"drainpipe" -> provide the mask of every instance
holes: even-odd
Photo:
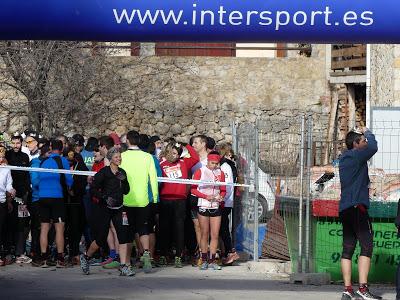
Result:
[[[370,103],[371,99],[370,95],[371,87],[371,45],[367,43],[366,64],[366,122],[365,127],[366,125],[369,129],[372,126],[371,122],[371,107]]]

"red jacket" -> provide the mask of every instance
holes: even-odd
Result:
[[[186,147],[191,157],[180,159],[173,163],[171,163],[164,159],[161,160],[160,164],[162,172],[162,176],[165,177],[185,179],[190,179],[190,171],[193,166],[199,162],[199,157],[197,153],[191,145],[187,145]],[[169,183],[163,183],[160,192],[160,200],[186,200],[190,190],[190,186],[185,184]]]
[[[97,172],[98,172],[105,166],[104,161],[104,160],[99,161],[101,162],[95,162],[92,167],[92,171]]]

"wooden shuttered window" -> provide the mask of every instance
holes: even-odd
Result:
[[[200,56],[223,57],[232,57],[236,56],[236,52],[234,48],[236,43],[174,43],[164,42],[162,43],[156,43],[156,47],[155,51],[157,56]]]

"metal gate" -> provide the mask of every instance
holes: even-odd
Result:
[[[312,118],[300,117],[302,118],[280,118],[263,121],[258,121],[254,124],[245,123],[233,125],[233,144],[237,159],[237,164],[241,181],[255,186],[252,188],[244,190],[235,201],[234,214],[234,220],[236,236],[236,247],[247,253],[255,260],[265,256],[286,260],[293,258],[301,257],[305,258],[298,261],[299,269],[308,270],[310,251],[310,236],[309,207],[310,203],[309,176],[309,168],[311,164],[312,124]],[[296,236],[289,234],[282,218],[293,219],[291,226],[297,226],[296,230],[289,232],[297,232]],[[290,249],[296,249],[296,253],[289,253]]]

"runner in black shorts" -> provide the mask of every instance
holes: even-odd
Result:
[[[65,213],[64,200],[72,186],[73,180],[70,174],[43,173],[39,173],[39,199],[38,203],[39,207],[39,217],[41,220],[40,245],[41,251],[41,256],[37,261],[31,262],[35,266],[47,267],[49,255],[48,250],[48,234],[51,224],[51,220],[54,225],[56,233],[57,259],[57,267],[66,267],[66,263],[64,259],[64,241]],[[50,169],[60,169],[69,170],[69,164],[67,160],[60,155],[63,150],[63,143],[59,140],[51,140],[50,145],[51,153],[48,158],[41,162],[40,167]]]
[[[150,220],[151,216],[151,203],[158,203],[158,188],[157,173],[154,161],[154,157],[150,154],[140,150],[139,146],[141,141],[139,133],[135,131],[129,131],[127,134],[128,150],[121,154],[123,161],[121,167],[125,169],[130,187],[130,192],[124,198],[124,209],[127,213],[131,226],[135,223],[136,227],[132,234],[132,240],[134,239],[135,231],[140,234],[139,240],[143,250],[143,254],[140,260],[143,265],[143,269],[146,274],[152,272],[152,260],[150,250],[150,234],[154,230],[149,227],[154,223]],[[130,254],[132,250],[131,245],[128,245],[128,253]],[[151,194],[148,192],[151,188]]]
[[[86,255],[82,254],[80,257],[81,267],[84,274],[89,274],[89,261],[95,252],[101,247],[106,247],[109,230],[110,220],[112,222],[116,231],[119,242],[121,266],[120,271],[120,276],[133,276],[135,273],[131,267],[130,260],[126,254],[127,244],[132,242],[132,238],[129,228],[129,223],[127,215],[123,208],[123,196],[129,192],[129,185],[125,171],[118,167],[121,162],[121,154],[117,148],[112,148],[107,152],[107,157],[110,162],[110,166],[103,167],[95,176],[91,188],[92,200],[96,203],[93,207],[91,218],[91,228],[93,237],[93,241],[87,251]]]
[[[226,193],[226,187],[213,185],[201,184],[197,185],[193,185],[191,191],[192,195],[198,196],[198,205],[199,209],[198,214],[198,218],[200,226],[201,235],[200,246],[202,263],[200,267],[201,270],[211,269],[220,270],[221,268],[216,261],[216,253],[218,245],[218,240],[221,221],[221,215],[220,206],[223,205],[223,200]],[[192,179],[211,182],[224,182],[225,178],[224,174],[219,167],[220,157],[218,152],[210,152],[207,158],[207,166],[201,168],[196,171]],[[210,257],[207,252],[209,238],[211,235],[211,239],[209,247],[210,251]]]
[[[154,232],[154,216],[153,214],[154,210],[152,204],[148,204],[147,206],[143,207],[130,207],[124,206],[123,211],[127,213],[131,232],[137,233],[139,236],[148,235]]]
[[[358,240],[360,245],[361,251],[360,256],[371,257],[373,248],[373,235],[372,228],[368,213],[366,207],[360,204],[346,209],[340,212],[340,221],[342,222],[343,230],[343,251],[342,258],[347,259],[351,259]]]
[[[220,208],[213,209],[203,208],[198,208],[198,214],[204,217],[209,217],[207,218],[214,217],[221,217],[222,213]]]
[[[41,198],[39,204],[39,214],[41,223],[50,223],[51,221],[54,223],[61,223],[65,222],[65,204],[63,199],[61,198]]]

